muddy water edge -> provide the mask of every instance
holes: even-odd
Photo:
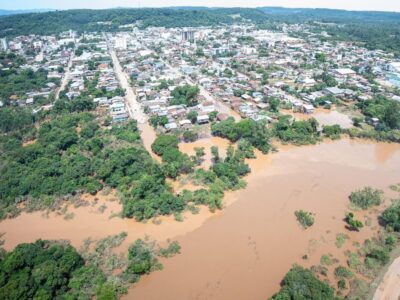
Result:
[[[294,262],[309,266],[318,264],[322,254],[331,254],[345,265],[344,251],[354,249],[354,242],[361,243],[372,235],[377,226],[377,216],[389,203],[384,203],[381,207],[363,214],[357,214],[358,219],[371,219],[371,225],[366,227],[358,234],[345,231],[343,219],[347,206],[350,192],[368,185],[384,189],[391,184],[400,182],[400,145],[343,139],[339,141],[323,143],[315,146],[299,147],[285,147],[277,153],[266,156],[257,153],[258,158],[249,162],[252,172],[246,179],[249,185],[243,190],[227,193],[225,199],[226,209],[213,215],[204,208],[198,215],[185,214],[185,222],[175,222],[172,217],[161,219],[161,226],[150,222],[144,224],[111,216],[120,210],[120,203],[100,196],[99,204],[88,207],[73,209],[74,217],[70,221],[52,213],[44,218],[41,213],[23,214],[17,218],[0,222],[0,232],[5,232],[5,248],[10,249],[23,242],[31,242],[37,239],[67,239],[78,248],[86,237],[99,238],[125,231],[129,234],[123,248],[136,239],[148,236],[159,241],[170,239],[178,240],[182,247],[182,254],[163,262],[164,270],[142,278],[140,282],[130,289],[126,299],[266,299],[279,289],[279,283]],[[315,225],[307,230],[300,229],[293,212],[299,208],[315,213]],[[190,154],[194,154],[194,147],[205,147],[207,153],[211,145],[219,145],[221,150],[227,146],[226,141],[209,139],[183,145],[180,150]],[[346,233],[349,237],[341,249],[337,248],[335,242],[337,233]],[[107,205],[103,213],[99,212],[99,205]],[[302,259],[303,255],[309,256],[307,262]]]
[[[389,204],[389,200],[380,207],[364,213],[356,213],[357,218],[364,221],[370,218],[370,226],[366,226],[361,232],[348,232],[343,221],[345,213],[348,209],[348,195],[353,191],[368,185],[384,189],[389,185],[400,181],[400,146],[366,141],[341,140],[307,147],[294,148],[288,147],[276,154],[272,155],[271,161],[260,157],[252,163],[253,173],[247,178],[248,184],[246,189],[226,195],[226,203],[233,203],[220,215],[210,219],[199,228],[189,234],[177,238],[182,246],[182,254],[164,262],[164,270],[145,277],[131,290],[125,299],[266,299],[278,290],[280,282],[285,274],[295,262],[309,267],[319,264],[321,256],[330,254],[340,262],[334,265],[346,265],[345,250],[355,251],[356,245],[371,237],[378,226],[377,215]],[[299,208],[315,213],[315,225],[307,230],[300,229],[293,212]],[[341,233],[349,235],[341,249],[336,246],[336,236]],[[327,279],[334,279],[331,269]],[[305,261],[301,258],[305,255],[309,258]]]

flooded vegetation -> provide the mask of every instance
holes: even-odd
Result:
[[[313,146],[288,149],[272,155],[272,161],[268,167],[261,168],[249,175],[247,189],[227,195],[227,201],[236,202],[228,207],[222,215],[210,219],[203,226],[189,234],[179,238],[183,254],[166,262],[164,271],[150,275],[133,288],[127,298],[154,299],[256,299],[267,298],[276,292],[284,275],[295,262],[309,266],[318,265],[323,254],[331,254],[342,265],[346,265],[345,250],[354,251],[356,243],[362,244],[364,240],[371,237],[378,224],[377,216],[386,204],[367,213],[357,213],[357,218],[363,220],[370,219],[370,225],[358,232],[347,232],[343,219],[349,203],[348,197],[351,192],[366,185],[372,185],[384,189],[395,180],[400,180],[400,171],[396,167],[400,162],[400,147],[398,147],[383,161],[380,154],[390,145],[345,140]],[[305,231],[298,224],[293,214],[298,208],[313,212],[316,224]],[[346,239],[337,246],[337,238],[346,235]],[[337,153],[347,153],[343,157]],[[187,277],[189,269],[191,276]],[[328,276],[333,279],[333,273]],[[302,259],[306,254],[307,260]]]
[[[400,145],[346,139],[312,146],[297,147],[287,146],[275,154],[263,155],[257,151],[257,159],[248,160],[252,173],[246,177],[247,187],[242,190],[226,193],[224,199],[225,211],[214,214],[205,209],[194,215],[188,212],[183,215],[184,222],[176,222],[173,217],[160,217],[146,223],[120,218],[121,205],[110,196],[102,197],[100,193],[96,202],[88,196],[84,200],[91,201],[93,205],[77,208],[70,207],[67,211],[73,215],[70,219],[52,212],[44,216],[42,212],[22,213],[19,217],[0,222],[0,231],[5,233],[5,249],[12,249],[21,242],[32,242],[38,239],[67,239],[76,247],[82,246],[84,240],[89,237],[96,239],[126,231],[126,240],[121,246],[122,250],[138,238],[149,236],[158,241],[176,238],[182,246],[182,254],[166,261],[164,270],[145,277],[129,292],[127,298],[154,299],[193,299],[198,298],[221,299],[257,299],[269,297],[278,290],[281,279],[295,261],[308,267],[319,264],[321,256],[330,254],[344,266],[346,261],[345,250],[355,251],[355,245],[372,236],[378,224],[377,215],[386,206],[386,202],[372,211],[356,213],[356,218],[364,221],[368,219],[370,225],[357,232],[347,231],[343,219],[349,203],[348,197],[351,192],[368,185],[383,189],[400,179]],[[228,142],[218,137],[179,145],[181,151],[191,155],[196,147],[208,148],[217,145],[222,149],[228,146]],[[312,213],[316,223],[305,231],[297,222],[293,212],[302,209]],[[211,157],[206,155],[204,164],[209,165]],[[329,273],[328,278],[333,278],[333,273]],[[187,276],[189,269],[191,276]]]
[[[396,56],[373,46],[347,41],[352,36],[340,37],[332,29],[341,31],[349,26],[303,21],[299,24],[288,24],[283,20],[260,17],[264,10],[227,9],[209,12],[204,8],[201,13],[151,10],[85,11],[80,27],[64,32],[51,17],[55,27],[36,35],[27,31],[14,36],[20,17],[15,17],[15,26],[3,30],[10,39],[2,38],[0,58],[4,87],[0,93],[0,299],[62,298],[81,299],[214,299],[313,299],[334,300],[336,296],[348,299],[392,298],[398,295],[400,227],[400,91],[380,83],[384,75],[400,68],[400,64],[391,62]],[[133,17],[135,24],[124,24]],[[84,18],[93,20],[85,25]],[[190,27],[193,20],[198,28]]]

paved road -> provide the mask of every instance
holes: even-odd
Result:
[[[373,300],[396,300],[400,299],[400,258],[397,258],[392,264],[389,268],[383,279],[382,283],[378,287],[374,295]]]
[[[126,94],[125,99],[126,105],[131,118],[135,119],[138,123],[143,124],[147,122],[147,116],[143,111],[140,104],[137,100],[136,94],[129,83],[127,75],[123,70],[114,50],[110,48],[110,55],[111,55],[114,67],[114,70],[122,88],[126,90]]]
[[[135,93],[130,85],[126,74],[123,70],[117,57],[114,49],[109,45],[110,52],[113,62],[115,71],[118,79],[122,88],[126,90],[126,97],[125,97],[128,109],[130,116],[138,121],[138,123],[144,124],[147,120],[147,116],[143,111],[140,104],[137,100],[136,94]],[[200,90],[200,94],[207,100],[213,102],[215,107],[216,107],[217,111],[227,114],[235,118],[237,121],[241,119],[239,115],[229,107],[222,102],[217,100],[205,89],[199,85]],[[168,63],[166,61],[166,65],[169,69],[169,71],[175,74],[180,77],[185,75],[177,68],[173,67]],[[193,85],[197,85],[187,76],[185,76],[187,83]]]
[[[68,84],[71,70],[72,65],[72,61],[74,56],[73,53],[70,57],[67,67],[67,69],[65,72],[64,76],[63,76],[61,84],[59,88],[56,93],[56,100],[60,99],[59,98],[60,92],[64,90],[66,85]]]
[[[147,115],[144,113],[140,104],[137,100],[136,94],[130,84],[127,75],[123,70],[119,61],[117,57],[114,49],[109,44],[109,50],[114,66],[114,70],[122,88],[126,90],[125,101],[126,106],[130,117],[138,122],[138,126],[140,130],[141,138],[144,146],[151,156],[159,162],[161,162],[161,158],[152,151],[151,147],[157,135],[154,129],[148,124],[147,119]]]

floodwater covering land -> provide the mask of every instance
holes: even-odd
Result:
[[[318,263],[322,254],[331,254],[345,265],[344,250],[352,250],[354,242],[362,243],[366,238],[371,237],[377,224],[377,216],[382,207],[366,214],[358,215],[359,219],[371,218],[371,225],[363,229],[359,233],[346,231],[343,218],[348,205],[348,195],[353,191],[368,185],[384,189],[391,184],[400,182],[400,145],[343,139],[339,141],[322,143],[316,146],[296,147],[283,147],[280,152],[264,156],[257,152],[258,159],[248,161],[253,172],[246,178],[248,186],[240,191],[226,193],[225,200],[226,209],[213,215],[204,208],[196,216],[186,212],[184,222],[177,222],[171,217],[160,217],[162,224],[158,226],[155,222],[141,223],[113,216],[122,209],[117,201],[111,201],[113,197],[98,195],[98,203],[91,206],[68,209],[72,216],[69,220],[52,212],[45,218],[41,212],[25,213],[14,219],[6,220],[0,223],[0,232],[4,232],[5,248],[10,249],[23,242],[32,242],[38,239],[67,239],[78,248],[86,238],[100,238],[125,231],[129,234],[122,247],[122,251],[135,239],[147,236],[159,241],[170,239],[178,240],[182,247],[182,254],[164,262],[164,270],[145,277],[128,292],[127,299],[256,299],[267,298],[277,291],[284,275],[295,262],[309,266]],[[214,138],[181,145],[181,151],[192,154],[194,147],[205,147],[208,153],[211,145],[218,145],[222,150],[227,144],[223,140]],[[315,225],[306,231],[301,228],[294,217],[294,211],[301,209],[315,213]],[[349,237],[342,248],[338,249],[335,245],[337,233],[346,233]],[[310,258],[306,261],[301,260],[304,255]]]
[[[326,109],[321,107],[317,108],[313,114],[296,113],[292,112],[285,112],[298,120],[307,120],[311,118],[315,118],[321,126],[328,125],[333,125],[338,124],[341,128],[345,129],[353,127],[353,123],[351,118],[346,114],[342,113],[335,109]]]
[[[272,162],[256,161],[259,165],[265,163],[268,167],[260,168],[248,177],[248,185],[246,189],[228,195],[228,201],[235,202],[220,215],[207,221],[203,226],[191,233],[178,239],[182,247],[182,254],[164,263],[164,271],[151,274],[132,289],[126,299],[266,299],[278,290],[280,282],[293,263],[303,263],[302,256],[307,254],[310,260],[304,263],[309,266],[319,263],[321,255],[330,253],[345,266],[344,251],[352,248],[353,241],[361,243],[372,234],[372,228],[377,226],[377,214],[368,215],[372,220],[372,224],[358,233],[346,231],[343,219],[348,203],[349,193],[368,184],[383,189],[393,182],[400,179],[400,149],[398,145],[343,140],[314,146],[288,149],[272,156]],[[315,225],[305,232],[296,222],[293,213],[297,208],[315,213]],[[345,233],[349,235],[349,239],[342,248],[338,249],[335,244],[337,233]]]

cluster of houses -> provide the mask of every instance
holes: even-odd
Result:
[[[0,49],[7,53],[13,53],[23,58],[25,63],[18,67],[21,71],[29,69],[34,71],[45,70],[48,80],[41,89],[29,91],[24,95],[14,95],[7,99],[0,99],[0,109],[6,101],[21,106],[31,105],[34,113],[43,110],[50,110],[53,106],[53,101],[57,101],[60,89],[64,90],[66,98],[70,100],[79,97],[90,89],[91,96],[99,106],[106,109],[113,121],[118,122],[127,120],[129,116],[125,107],[124,100],[119,93],[114,93],[120,86],[112,66],[111,59],[108,53],[108,46],[102,34],[91,33],[78,36],[75,32],[69,31],[56,36],[40,36],[34,35],[17,37],[10,40],[4,38],[0,40]],[[6,65],[0,65],[1,70],[5,71],[12,66]],[[49,99],[51,95],[51,101],[37,101],[41,99]],[[89,88],[92,82],[97,83]]]
[[[49,98],[54,95],[59,87],[73,50],[58,42],[61,40],[55,36],[44,36],[30,35],[28,36],[20,36],[9,40],[6,38],[0,39],[0,50],[8,54],[13,53],[22,59],[24,63],[19,66],[17,72],[21,72],[25,70],[31,70],[35,72],[39,70],[44,70],[47,75],[47,81],[40,87],[22,94],[11,95],[10,99],[0,99],[0,107],[4,106],[5,101],[12,105],[25,106],[30,106],[36,111],[47,108],[48,104],[45,102],[50,102]],[[18,67],[8,63],[0,63],[0,69],[4,71]]]
[[[266,119],[271,122],[274,116],[271,107],[275,99],[296,111],[311,115],[316,107],[322,103],[329,107],[335,102],[349,103],[371,99],[376,92],[384,93],[387,97],[399,101],[392,88],[400,86],[400,62],[396,61],[393,54],[378,50],[369,50],[347,41],[334,43],[321,40],[312,30],[312,24],[299,24],[285,25],[278,31],[260,30],[252,25],[188,28],[174,28],[150,27],[142,30],[132,25],[108,36],[126,73],[130,76],[138,99],[150,116],[157,116],[168,121],[164,126],[166,130],[191,127],[194,119],[188,120],[187,115],[194,110],[197,114],[196,124],[208,124],[210,112],[216,111],[221,119],[230,115],[229,111],[221,109],[220,103],[242,117],[257,120]],[[58,36],[26,36],[0,40],[2,50],[22,55],[27,62],[19,68],[43,69],[47,71],[49,81],[46,86],[36,91],[31,91],[22,97],[10,99],[21,105],[32,105],[38,97],[47,97],[56,91],[71,61],[67,94],[68,99],[79,97],[87,88],[86,83],[98,76],[96,88],[107,93],[117,90],[119,86],[107,53],[108,45],[103,35],[94,33],[79,36],[71,30]],[[120,95],[94,97],[99,105],[108,107],[114,121],[126,120],[129,114]],[[176,105],[172,94],[175,88],[186,84],[199,86],[198,104],[194,106]],[[302,38],[292,37],[301,31]],[[1,65],[2,70],[8,68]],[[78,49],[80,53],[74,56]]]
[[[297,112],[312,114],[316,106],[320,105],[320,98],[329,107],[336,101],[346,103],[371,99],[376,91],[385,92],[389,98],[397,99],[390,89],[386,89],[388,72],[392,75],[400,70],[399,64],[393,63],[393,55],[379,50],[369,50],[348,42],[333,43],[322,41],[313,34],[308,25],[285,25],[281,32],[258,30],[250,25],[241,25],[213,28],[202,27],[194,29],[164,28],[149,28],[142,30],[135,28],[130,32],[114,34],[113,39],[121,61],[134,82],[139,100],[151,115],[166,116],[169,122],[166,128],[189,126],[186,119],[181,120],[192,108],[170,105],[171,93],[176,86],[188,83],[196,84],[210,94],[215,99],[228,106],[242,117],[256,120],[265,119],[271,121],[270,104],[271,99],[278,99]],[[289,35],[294,32],[301,32],[309,35],[304,38],[294,38]],[[161,79],[168,82],[168,88],[159,89]],[[196,107],[200,116],[205,115],[203,107]],[[325,78],[329,77],[330,83]]]
[[[120,34],[114,37],[114,45],[116,50],[118,50],[118,57],[124,66],[125,70],[132,80],[138,100],[150,117],[155,116],[164,119],[163,125],[166,131],[171,131],[179,129],[190,129],[195,124],[201,125],[209,123],[210,119],[209,114],[217,110],[213,102],[207,100],[200,94],[195,97],[198,104],[191,106],[183,104],[173,104],[173,92],[177,87],[192,84],[181,75],[179,70],[172,70],[170,66],[165,63],[161,60],[154,57],[155,51],[147,49],[144,45],[136,41],[129,39],[129,35],[124,35],[124,40],[132,41],[127,48],[121,49],[121,38]],[[192,112],[196,112],[196,116],[195,120],[189,120],[187,115]]]
[[[70,81],[68,86],[69,90],[66,94],[69,100],[80,96],[82,91],[86,91],[88,87],[84,84],[93,80],[96,84],[92,97],[94,102],[99,106],[108,110],[113,122],[119,122],[126,121],[129,117],[125,104],[124,98],[120,95],[115,95],[113,92],[121,88],[113,68],[111,58],[107,51],[107,44],[102,35],[90,34],[82,38],[76,43],[76,47],[84,47],[81,55],[73,57],[70,76]],[[101,97],[95,97],[97,92],[101,92]]]

